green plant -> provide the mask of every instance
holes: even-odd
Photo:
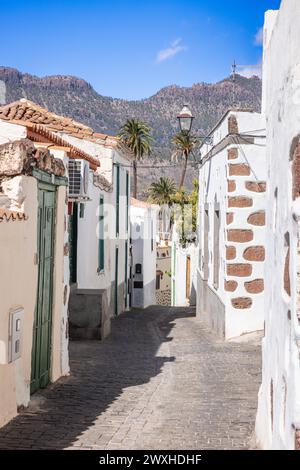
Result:
[[[172,138],[172,142],[175,149],[173,153],[172,158],[178,160],[179,158],[183,158],[183,165],[182,174],[179,187],[179,190],[183,188],[187,169],[188,161],[189,156],[193,154],[194,149],[198,146],[200,141],[197,137],[192,135],[188,132],[184,131],[181,131]]]
[[[174,180],[170,178],[166,177],[161,177],[158,181],[151,184],[149,188],[149,198],[150,202],[161,205],[168,205],[169,207],[172,205],[174,196],[176,192],[176,185]]]
[[[175,210],[174,217],[176,222],[176,226],[180,244],[184,247],[189,243],[193,242],[196,238],[197,224],[198,200],[199,192],[199,185],[198,180],[195,179],[193,182],[193,191],[188,195],[185,188],[181,188],[174,196],[174,202],[177,207]]]
[[[142,121],[135,119],[128,119],[124,125],[121,128],[118,135],[122,141],[132,151],[133,155],[133,197],[136,198],[137,196],[137,162],[145,155],[151,155],[151,144],[153,140],[151,134],[152,134],[152,130],[148,124]]]

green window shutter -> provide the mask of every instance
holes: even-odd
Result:
[[[126,229],[128,233],[129,217],[129,173],[127,170],[126,175]]]
[[[119,234],[119,224],[120,206],[119,208],[120,202],[120,167],[118,164],[116,167],[116,236],[120,235]]]
[[[126,239],[125,246],[125,307],[127,307],[127,303],[128,285],[128,242]]]
[[[100,272],[104,271],[104,200],[103,196],[101,196],[99,202],[99,229],[98,250],[98,272]]]
[[[155,251],[154,250],[154,233],[153,220],[151,220],[151,252]],[[152,217],[152,214],[151,215]]]
[[[79,217],[82,218],[84,218],[85,209],[85,205],[84,203],[80,203]]]

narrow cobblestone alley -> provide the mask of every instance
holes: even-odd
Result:
[[[0,430],[0,449],[211,449],[248,449],[254,425],[260,379],[260,346],[253,344],[225,343],[213,335],[195,318],[193,309],[164,308],[156,306],[143,311],[133,311],[122,315],[114,320],[112,334],[104,341],[70,342],[72,375],[60,380],[46,389],[34,395],[29,408],[21,412],[16,419]]]

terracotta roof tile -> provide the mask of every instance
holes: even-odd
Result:
[[[12,211],[4,208],[0,208],[0,222],[9,222],[16,221],[27,220],[28,217],[22,212]]]
[[[39,124],[46,124],[54,130],[63,128],[67,126],[80,128],[80,130],[88,135],[92,134],[94,132],[88,126],[78,123],[70,118],[60,116],[45,109],[35,103],[25,99],[21,99],[21,100],[5,105],[0,108],[0,118],[10,120],[14,119],[19,120],[29,120],[34,123]]]
[[[0,107],[0,118],[6,120],[27,120],[33,123],[47,125],[52,131],[65,131],[71,134],[74,134],[82,136],[82,138],[93,137],[96,139],[109,137],[109,139],[119,141],[118,137],[108,136],[104,134],[94,133],[93,129],[68,117],[64,117],[48,111],[47,109],[43,108],[35,103],[25,99],[20,100]]]
[[[44,125],[32,123],[28,121],[23,121],[13,120],[13,122],[20,124],[27,127],[28,131],[28,137],[32,139],[33,141],[42,142],[46,139],[58,146],[67,148],[71,158],[81,158],[89,162],[91,166],[91,168],[95,169],[101,165],[98,159],[88,154],[77,147],[69,143],[55,133],[48,129],[48,127]],[[38,139],[40,135],[41,139]]]
[[[153,208],[157,206],[152,204],[144,201],[138,200],[134,198],[131,198],[131,202],[130,200],[132,206],[143,208]]]
[[[11,121],[15,120],[19,120],[36,124],[41,124],[45,126],[50,130],[54,132],[64,132],[79,138],[93,141],[102,145],[113,148],[119,147],[128,158],[132,157],[131,151],[124,145],[118,137],[96,132],[91,128],[70,118],[57,115],[38,105],[37,104],[26,99],[22,99],[20,100],[0,107],[0,119]]]

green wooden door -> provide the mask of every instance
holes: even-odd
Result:
[[[116,247],[115,256],[115,314],[117,317],[118,313],[118,281],[119,255],[119,249],[120,248]]]
[[[69,252],[70,274],[70,284],[75,284],[77,281],[77,250],[78,228],[78,205],[75,201],[73,204],[73,210],[72,215],[69,216]]]
[[[120,233],[120,167],[118,164],[116,167],[116,237],[118,237]]]
[[[50,369],[51,349],[52,314],[53,290],[53,271],[54,249],[54,230],[55,208],[55,198],[56,194],[54,186],[41,183],[39,183],[38,196],[38,283],[37,300],[34,323],[33,334],[32,357],[31,382],[31,394],[40,388],[46,387],[49,382]]]
[[[128,242],[126,239],[125,246],[125,308],[127,308],[127,304],[128,286]]]

